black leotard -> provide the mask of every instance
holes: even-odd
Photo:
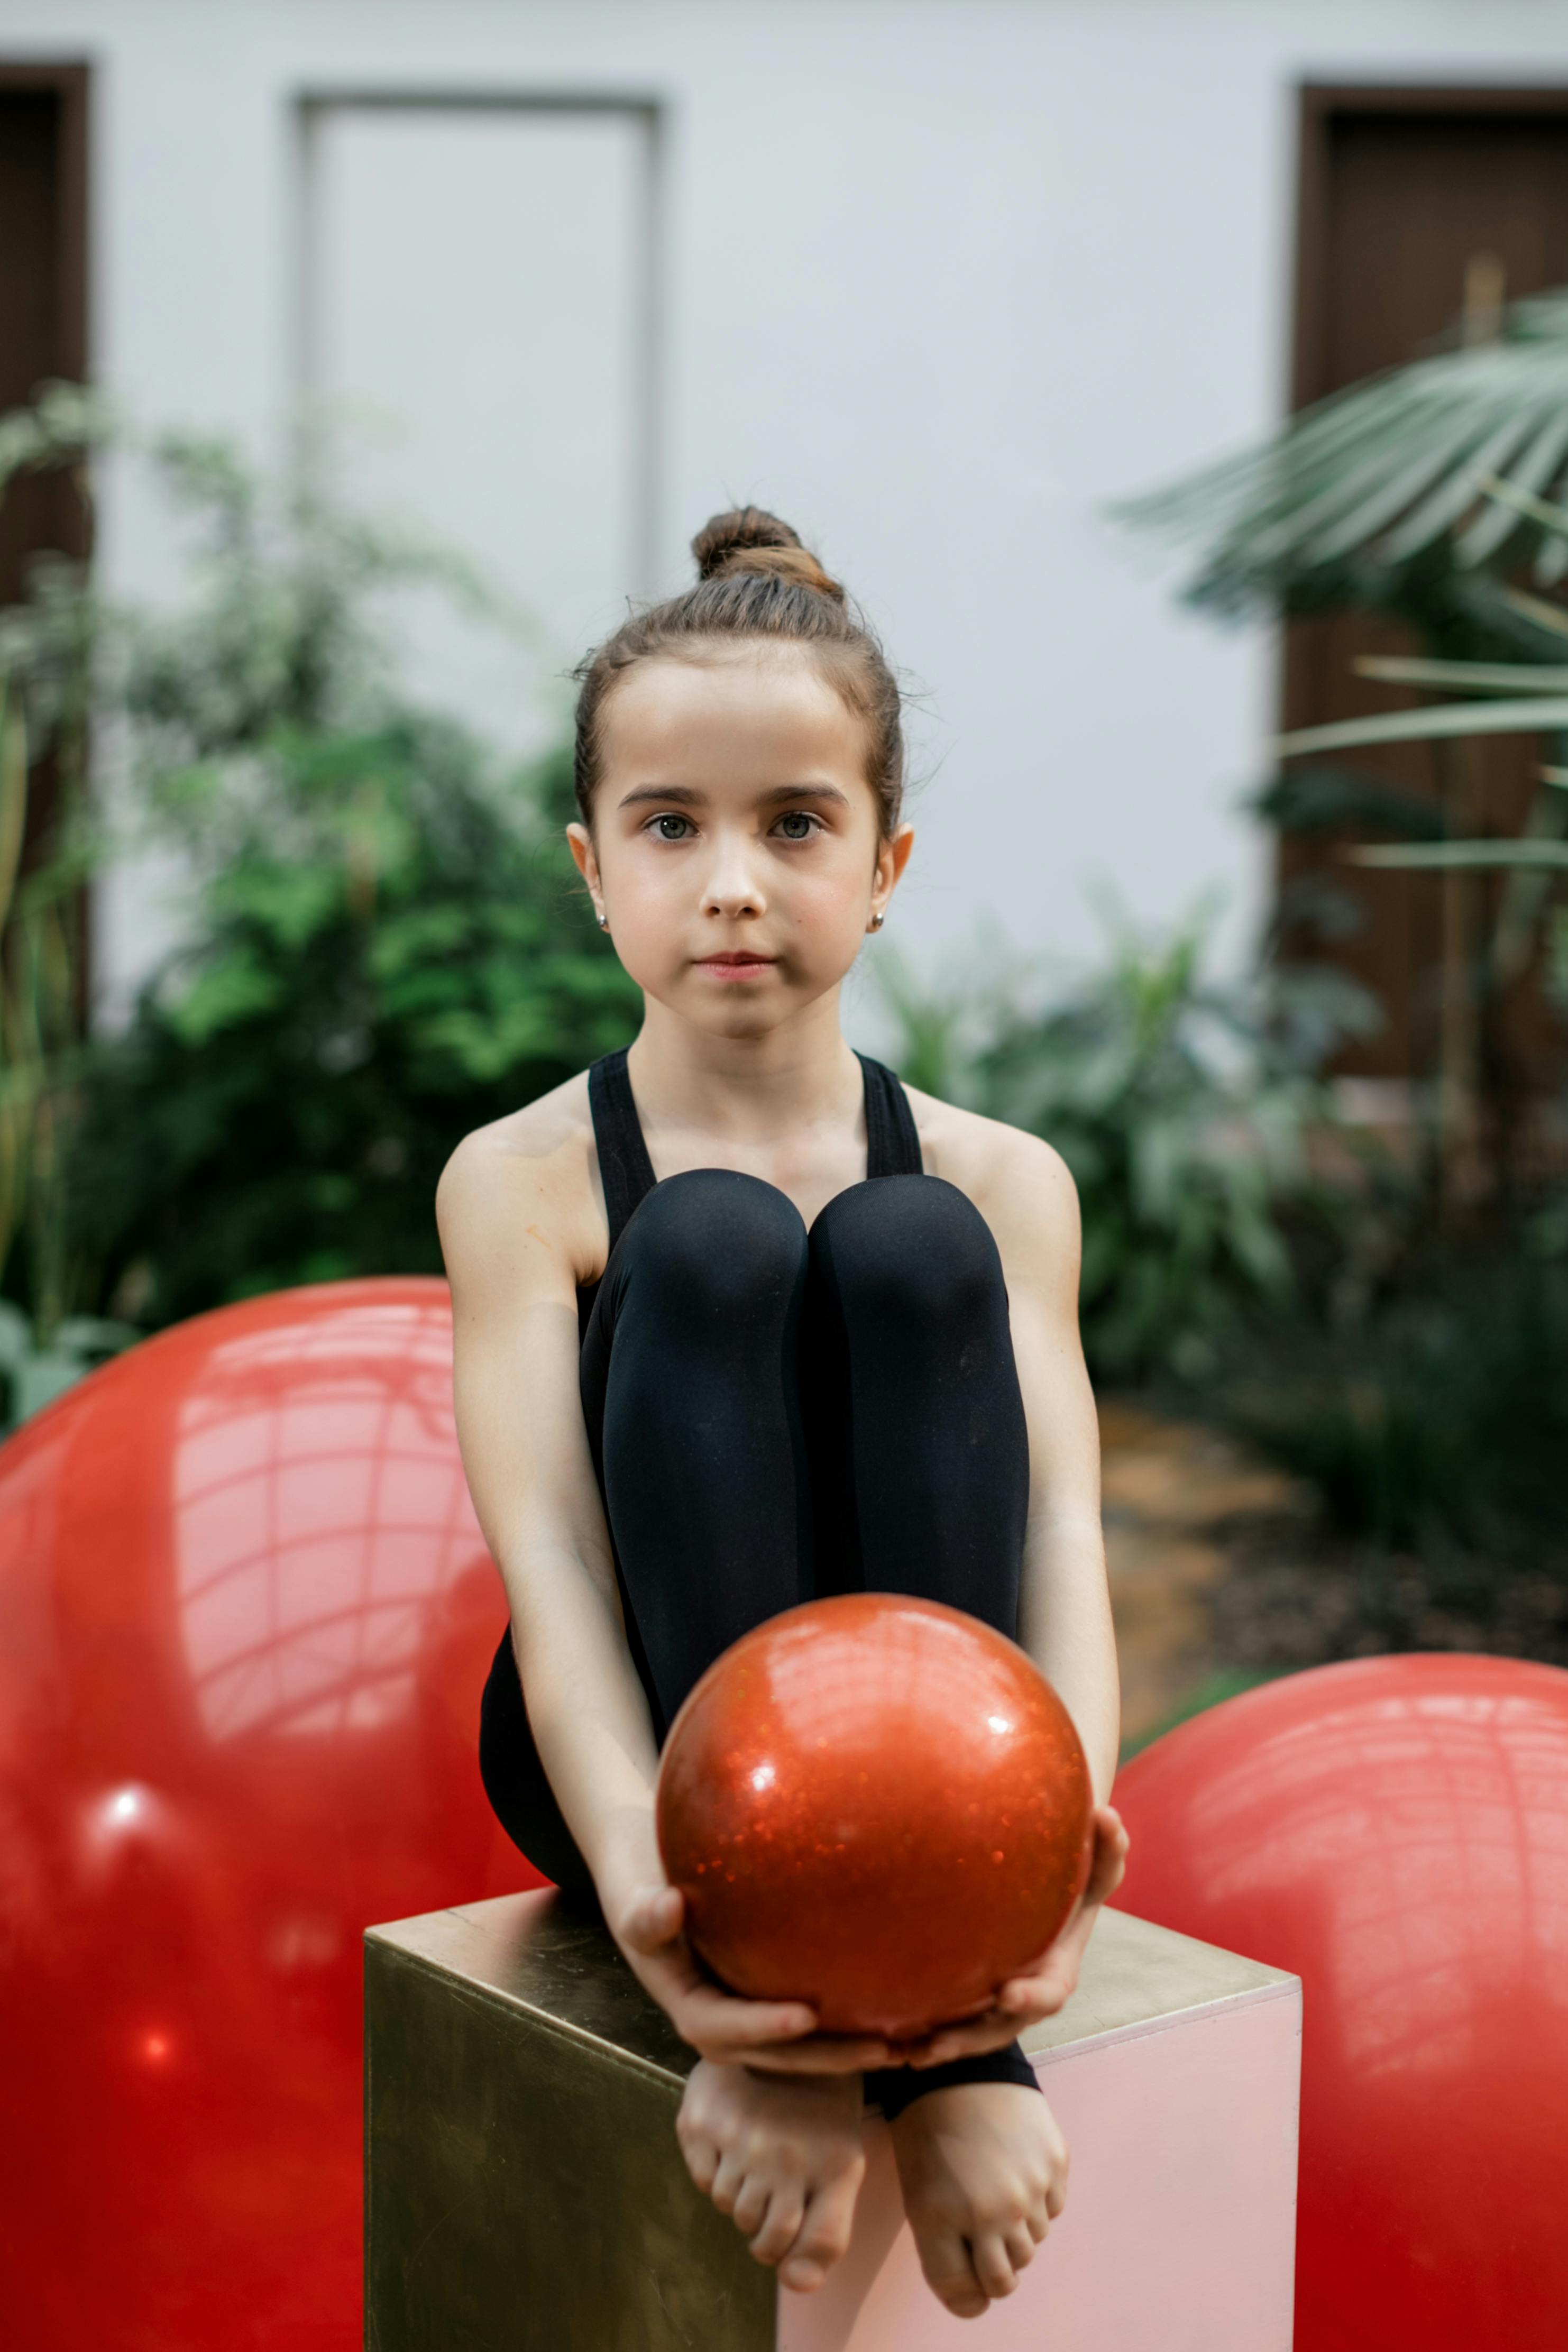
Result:
[[[963,1192],[924,1171],[914,1117],[896,1076],[863,1055],[868,1177],[833,1198],[808,1228],[779,1189],[740,1172],[708,1168],[655,1181],[622,1052],[592,1066],[589,1094],[611,1234],[604,1276],[579,1291],[581,1404],[611,1536],[630,1650],[660,1738],[697,1676],[741,1633],[805,1599],[846,1589],[907,1591],[957,1606],[1014,1636],[1030,1478],[1028,1447],[999,1256],[988,1225]],[[509,1638],[497,1650],[481,1711],[481,1767],[495,1811],[515,1842],[566,1894],[591,1898],[591,1882],[550,1790],[530,1733]],[[947,2082],[1035,2079],[1017,2044],[1009,2051],[932,2070],[894,2070],[867,2081],[886,2113]]]
[[[656,1183],[631,1087],[626,1048],[592,1064],[589,1073],[590,1103],[609,1229],[609,1250],[612,1255],[630,1217]],[[867,1179],[925,1172],[918,1134],[904,1087],[892,1070],[865,1055],[857,1055],[863,1073],[863,1097],[867,1133]],[[600,1282],[578,1287],[580,1330],[584,1336]]]

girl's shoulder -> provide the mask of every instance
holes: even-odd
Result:
[[[1043,1248],[1055,1259],[1066,1249],[1076,1258],[1080,1233],[1077,1190],[1061,1153],[1038,1136],[906,1087],[927,1172],[950,1181],[967,1195],[987,1219],[1005,1258]]]
[[[448,1160],[436,1191],[437,1219],[450,1271],[455,1259],[486,1255],[493,1244],[528,1234],[570,1268],[576,1281],[590,1281],[604,1259],[605,1226],[585,1070],[529,1104],[465,1135]]]

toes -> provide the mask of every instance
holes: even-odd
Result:
[[[808,2210],[806,2219],[795,2236],[795,2244],[789,2247],[789,2276],[824,2279],[849,2249],[849,2230],[823,2226],[812,2208]]]
[[[775,2194],[768,2204],[765,2219],[749,2242],[749,2250],[755,2259],[769,2266],[779,2263],[794,2244],[800,2231],[804,2214],[804,2200],[796,2192],[781,2191]]]
[[[745,2182],[745,2173],[731,2155],[727,2154],[721,2160],[707,2193],[719,2211],[727,2215],[732,2212]]]
[[[971,2242],[970,2258],[975,2276],[985,2294],[993,2299],[1005,2298],[1015,2291],[1018,2282],[1003,2235],[994,2230],[978,2233]]]
[[[964,2317],[978,2316],[988,2305],[989,2298],[979,2286],[971,2261],[968,2242],[951,2231],[936,2231],[919,2235],[917,2242],[924,2274],[932,2292],[954,2315]]]
[[[711,2140],[696,2132],[686,2135],[677,2135],[684,2157],[693,2181],[701,2192],[707,2194],[711,2192],[718,2169],[719,2160],[717,2149]]]
[[[779,2271],[780,2279],[797,2292],[810,2292],[820,2284],[848,2247],[863,2167],[863,2158],[811,2198],[797,2238]]]
[[[771,2184],[765,2179],[753,2176],[744,2181],[728,2210],[735,2225],[749,2242],[762,2228],[768,2213],[771,2196]]]
[[[1034,2259],[1040,2241],[1043,2239],[1047,2226],[1041,2214],[1041,2224],[1038,2240],[1030,2225],[1024,2221],[1015,2223],[1003,2233],[1003,2241],[1009,2259],[1015,2273],[1021,2273]]]

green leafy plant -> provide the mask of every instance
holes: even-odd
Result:
[[[1419,1279],[1406,1278],[1351,1331],[1294,1334],[1288,1346],[1276,1342],[1226,1393],[1229,1417],[1274,1457],[1310,1479],[1341,1532],[1384,1550],[1418,1555],[1427,1562],[1442,1594],[1484,1614],[1500,1568],[1568,1583],[1568,1528],[1562,1508],[1563,1464],[1568,1457],[1568,1257],[1533,1251],[1429,1267]]]
[[[1084,1225],[1081,1307],[1086,1350],[1097,1374],[1126,1381],[1168,1370],[1196,1378],[1215,1365],[1219,1341],[1247,1314],[1287,1308],[1296,1290],[1287,1225],[1292,1218],[1322,1220],[1330,1204],[1310,1165],[1306,1139],[1325,1111],[1311,1074],[1331,1042],[1364,1015],[1359,996],[1331,975],[1292,974],[1221,985],[1204,976],[1202,918],[1167,940],[1150,942],[1120,925],[1108,964],[1054,992],[1019,974],[998,994],[925,997],[895,966],[888,993],[903,1038],[896,1056],[902,1074],[1042,1137],[1061,1151],[1077,1181]]]
[[[440,1269],[432,1200],[441,1166],[461,1135],[543,1092],[634,1032],[640,998],[591,920],[559,830],[570,808],[570,758],[558,752],[522,774],[503,775],[465,729],[402,703],[365,608],[395,567],[366,532],[319,505],[268,515],[255,486],[225,454],[203,450],[174,459],[178,492],[204,530],[203,591],[195,611],[130,632],[122,695],[138,745],[140,793],[158,839],[175,845],[193,884],[188,940],[142,991],[128,1030],[94,1048],[73,1166],[72,1213],[107,1296],[157,1321],[258,1289],[360,1273]]]
[[[393,544],[326,499],[261,483],[223,446],[166,439],[141,452],[186,537],[188,593],[176,610],[104,610],[79,566],[40,563],[28,604],[3,620],[33,707],[74,713],[78,746],[92,718],[118,750],[125,817],[78,823],[49,866],[25,880],[11,932],[40,942],[30,962],[12,947],[6,983],[27,975],[26,1008],[71,1003],[26,1063],[13,1052],[0,1104],[0,1154],[7,1106],[26,1108],[27,1196],[53,1252],[11,1253],[7,1286],[49,1363],[14,1376],[29,1395],[111,1343],[101,1308],[145,1326],[285,1282],[440,1266],[432,1202],[439,1167],[461,1134],[545,1090],[632,1033],[640,999],[591,922],[559,833],[570,799],[569,763],[559,752],[508,775],[458,723],[408,704],[384,629],[388,587],[434,577],[481,605],[461,563]],[[68,929],[89,867],[152,844],[171,854],[184,879],[180,944],[145,984],[121,1030],[81,1037],[79,944]],[[0,463],[70,462],[110,433],[98,413],[59,394],[51,412],[0,420]],[[22,1348],[9,1323],[0,1332],[0,1369]],[[0,793],[0,846],[20,823]]]
[[[558,832],[564,772],[559,759],[502,794],[486,780],[472,746],[450,730],[404,718],[367,735],[280,735],[253,765],[242,823],[223,787],[188,805],[188,838],[213,860],[200,891],[196,936],[143,992],[128,1032],[96,1049],[74,1163],[73,1215],[120,1306],[159,1321],[253,1291],[361,1273],[440,1270],[432,1201],[440,1167],[464,1132],[537,1096],[633,1034],[637,994],[586,920]]]
[[[120,1324],[69,1313],[81,1267],[68,1209],[69,1161],[81,1096],[85,988],[84,898],[95,859],[87,796],[91,626],[84,587],[77,568],[46,556],[36,564],[28,604],[0,614],[0,1273],[26,1306],[0,1298],[0,1374],[12,1423],[25,1417],[136,1335]],[[0,420],[0,497],[20,474],[78,462],[99,421],[91,402],[70,387],[56,387],[34,408]]]
[[[53,779],[57,796],[55,821],[23,870],[31,761],[21,667],[0,675],[0,1265],[16,1263],[33,1301],[31,1313],[0,1297],[0,1380],[5,1381],[9,1423],[21,1421],[137,1335],[123,1324],[63,1313],[75,1269],[67,1202],[68,1167],[80,1097],[81,894],[86,861],[72,823],[74,774],[69,737],[62,732]]]

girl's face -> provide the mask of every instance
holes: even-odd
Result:
[[[573,854],[625,968],[650,996],[711,1034],[742,1037],[770,1030],[836,986],[852,965],[874,913],[883,910],[914,843],[910,826],[883,841],[864,770],[863,730],[804,649],[747,645],[695,661],[656,658],[637,663],[609,692],[601,709],[601,759],[591,834],[580,824],[568,828]]]

